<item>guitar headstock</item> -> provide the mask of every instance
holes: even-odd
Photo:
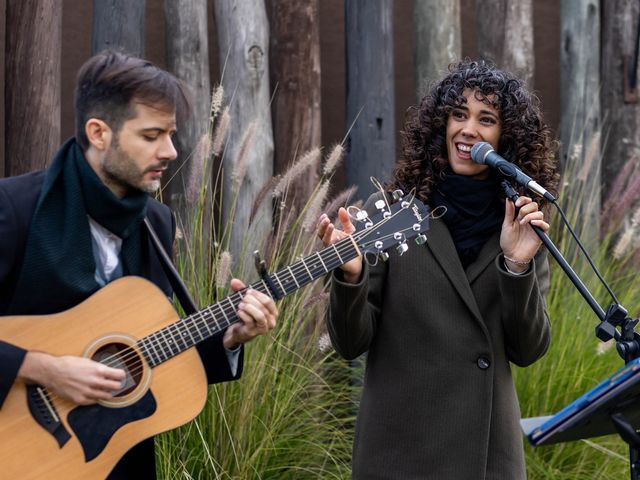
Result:
[[[425,233],[429,227],[429,208],[412,195],[403,196],[403,191],[397,190],[392,193],[395,201],[389,205],[383,198],[375,202],[377,212],[371,216],[364,210],[360,210],[354,215],[356,231],[352,236],[365,258],[372,255],[378,256],[384,260],[388,258],[387,250],[395,246],[399,255],[404,254],[409,248],[407,241],[414,238],[417,245],[423,245],[427,240]]]

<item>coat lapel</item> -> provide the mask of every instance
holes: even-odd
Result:
[[[478,255],[477,259],[467,268],[466,276],[469,284],[473,283],[480,274],[491,264],[492,264],[496,257],[501,251],[499,239],[500,237],[500,232],[496,232],[493,236],[492,235],[482,248]]]
[[[428,247],[460,296],[471,311],[476,316],[478,320],[482,322],[481,316],[470,286],[470,282],[463,268],[455,248],[449,232],[442,220],[431,220],[428,234],[429,240],[426,242]]]

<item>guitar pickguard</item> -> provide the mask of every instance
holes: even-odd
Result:
[[[87,406],[80,406],[75,408],[69,413],[67,420],[83,449],[86,463],[92,460],[102,452],[113,435],[118,429],[129,423],[149,417],[156,411],[157,405],[153,395],[149,389],[140,400],[129,406],[118,408],[110,408],[98,404]]]

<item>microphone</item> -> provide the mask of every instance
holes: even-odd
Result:
[[[543,197],[552,202],[556,201],[555,197],[530,177],[520,170],[517,166],[503,158],[493,150],[492,146],[486,142],[478,142],[471,148],[471,155],[472,159],[475,163],[488,165],[496,170],[505,177],[511,179],[527,188],[533,192]]]

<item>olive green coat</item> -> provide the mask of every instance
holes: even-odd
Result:
[[[550,341],[550,328],[541,291],[538,278],[548,280],[548,264],[544,255],[538,255],[530,272],[519,277],[504,271],[498,233],[485,244],[476,261],[464,271],[447,228],[441,220],[432,220],[426,246],[413,245],[402,257],[394,253],[387,262],[364,270],[362,282],[356,285],[343,283],[339,272],[333,276],[328,328],[335,347],[344,358],[352,359],[368,351],[363,393],[358,414],[353,453],[353,479],[514,480],[526,478],[518,401],[512,379],[510,362],[525,367],[544,355]]]

